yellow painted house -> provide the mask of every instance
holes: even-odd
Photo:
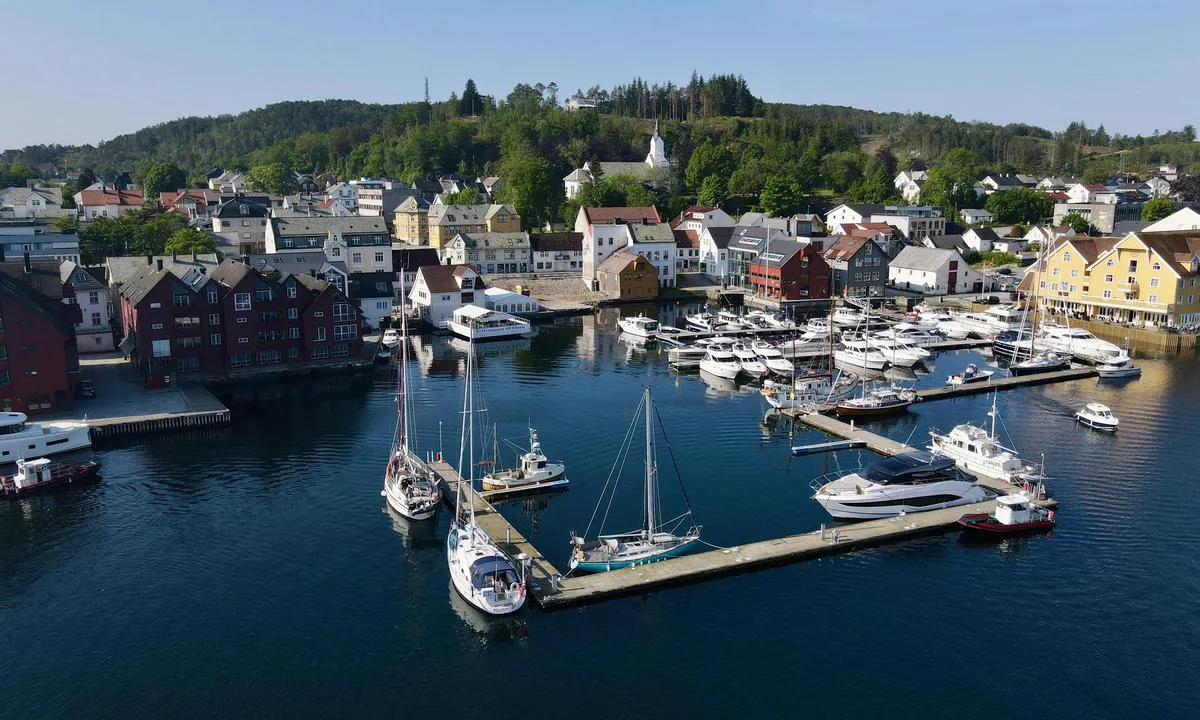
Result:
[[[428,213],[428,245],[439,252],[459,234],[498,233],[521,232],[521,218],[513,206],[506,204],[452,205],[435,204],[430,207]]]
[[[418,197],[408,197],[394,210],[393,223],[393,236],[398,242],[415,246],[427,246],[429,242],[428,221],[429,206],[427,202]]]
[[[1200,322],[1200,230],[1131,233],[1121,238],[1062,237],[1048,252],[1039,276],[1037,264],[1029,269],[1020,289],[1027,291],[1038,281],[1042,296],[1054,312],[1125,323],[1182,325]]]

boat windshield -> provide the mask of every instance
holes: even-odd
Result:
[[[893,484],[908,484],[930,482],[953,479],[957,479],[954,459],[934,456],[921,452],[913,452],[880,459],[870,464],[861,474],[868,480],[882,485]]]
[[[471,580],[473,588],[480,589],[492,587],[494,583],[506,587],[519,581],[516,571],[511,564],[505,559],[493,556],[476,560],[471,567]]]

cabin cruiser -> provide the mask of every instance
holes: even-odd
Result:
[[[480,341],[531,337],[534,333],[529,321],[519,317],[473,305],[465,305],[453,311],[451,318],[447,322],[447,326],[453,334],[468,340]]]
[[[770,372],[780,375],[789,376],[793,374],[795,370],[793,363],[784,357],[782,351],[766,341],[758,340],[751,343],[751,348],[767,367]]]
[[[654,336],[660,327],[657,320],[641,315],[635,317],[621,318],[617,323],[621,331],[628,334],[636,337],[647,338]]]
[[[742,367],[738,360],[730,350],[724,347],[710,346],[699,364],[700,370],[717,377],[731,380],[736,378],[742,371]]]
[[[970,328],[953,318],[937,319],[937,332],[949,339],[960,340],[968,338],[970,334]]]
[[[399,333],[394,329],[388,329],[382,333],[380,343],[383,348],[391,349],[399,345],[401,338]]]
[[[1020,330],[1027,327],[1024,310],[1013,305],[996,305],[983,312],[973,313],[965,313],[957,318],[958,322],[967,327],[971,334],[984,338],[993,338],[1000,333],[1009,330]]]
[[[1119,420],[1108,406],[1099,403],[1090,403],[1075,414],[1075,418],[1078,422],[1098,430],[1111,432],[1116,430],[1119,424]]]
[[[833,518],[858,520],[893,517],[902,514],[945,508],[981,502],[987,499],[988,493],[970,476],[962,472],[950,458],[932,456],[923,452],[908,452],[876,460],[864,468],[829,481],[827,476],[816,480],[814,498]]]
[[[843,343],[834,351],[834,360],[868,370],[882,370],[888,363],[887,357],[876,349],[866,347],[858,341],[849,341],[849,344]]]
[[[824,317],[820,318],[813,318],[808,320],[803,327],[804,331],[811,334],[824,337],[828,337],[831,327],[829,319]]]
[[[813,357],[829,355],[831,346],[828,336],[820,337],[810,337],[807,333],[796,338],[781,341],[776,343],[776,347],[786,355],[793,358],[800,357]]]
[[[878,338],[893,338],[919,347],[923,347],[942,342],[944,338],[938,332],[935,328],[926,328],[914,323],[899,323],[891,327],[877,332],[872,335]]]
[[[705,332],[711,332],[716,330],[720,323],[715,314],[703,312],[685,317],[685,324],[694,331]]]
[[[1084,329],[1046,323],[1041,326],[1039,336],[1040,344],[1051,350],[1073,356],[1085,361],[1095,363],[1119,363],[1129,360],[1129,355],[1125,350],[1115,344],[1101,339]]]
[[[678,336],[685,334],[687,331],[677,327],[668,325],[660,325],[655,333],[657,337],[670,339],[674,339]]]
[[[1110,379],[1140,377],[1141,373],[1141,369],[1133,365],[1131,361],[1127,360],[1119,363],[1107,363],[1099,365],[1096,368],[1099,377],[1103,379]]]
[[[22,458],[47,456],[90,447],[91,443],[88,425],[84,422],[66,421],[59,421],[39,423],[29,421],[24,413],[14,412],[0,412],[0,464],[13,463]]]
[[[923,348],[899,338],[874,336],[868,339],[868,344],[886,357],[891,364],[904,367],[911,367],[929,358],[932,354]]]
[[[835,309],[829,319],[834,325],[846,327],[854,327],[860,324],[864,319],[864,315],[856,309],[847,307],[840,307]]]
[[[752,348],[740,342],[734,344],[731,348],[731,352],[737,360],[743,374],[755,379],[765,377],[768,373],[768,369],[766,365]]]
[[[931,444],[928,448],[932,454],[952,458],[960,468],[968,472],[1016,484],[1040,481],[1043,474],[1041,468],[1020,458],[1015,451],[1000,444],[995,435],[995,399],[989,416],[992,420],[991,432],[982,427],[967,423],[956,425],[950,432],[942,434],[935,430],[930,430]]]

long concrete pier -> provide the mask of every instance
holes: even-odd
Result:
[[[917,395],[922,400],[929,400],[985,393],[995,390],[1004,390],[1022,387],[1095,377],[1098,373],[1094,367],[1078,366],[1063,370],[1016,376],[964,384],[918,390]]]

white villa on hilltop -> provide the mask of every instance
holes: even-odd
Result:
[[[658,131],[658,124],[656,120],[654,132],[650,140],[649,152],[643,162],[600,161],[597,164],[605,177],[620,175],[631,176],[638,180],[650,182],[663,182],[671,163],[665,153],[665,144]],[[564,178],[565,194],[568,199],[575,197],[585,183],[592,181],[592,175],[586,163],[583,167],[573,171]]]

